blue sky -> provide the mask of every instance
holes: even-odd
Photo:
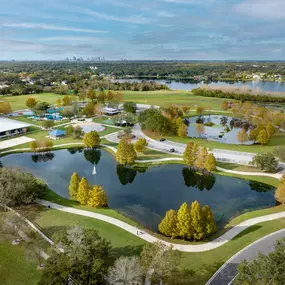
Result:
[[[0,0],[0,60],[14,59],[18,60],[61,59],[74,56],[85,58],[103,56],[108,59],[146,59],[153,60],[157,59],[222,60],[259,60],[285,60],[285,40],[284,36],[285,18],[285,0],[113,0],[7,0]]]

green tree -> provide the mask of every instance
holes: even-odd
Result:
[[[174,210],[170,210],[166,212],[166,214],[164,218],[160,223],[158,227],[159,231],[163,234],[172,238],[179,236],[177,228],[177,212]]]
[[[207,236],[214,234],[217,230],[217,227],[214,218],[213,214],[209,206],[207,205],[202,208],[202,212],[205,225],[205,231]]]
[[[179,234],[179,236],[183,238],[184,239],[191,239],[193,236],[193,229],[191,223],[191,217],[190,210],[186,202],[184,202],[179,209],[177,213],[177,230]]]
[[[133,144],[130,143],[126,140],[128,139],[122,138],[118,145],[116,156],[116,160],[121,164],[126,165],[132,165],[137,157]]]
[[[242,144],[243,144],[249,140],[249,137],[246,130],[242,128],[238,133],[237,136],[237,140]]]
[[[95,104],[91,102],[89,102],[85,107],[83,110],[83,114],[89,116],[93,116],[95,112]]]
[[[198,145],[192,142],[188,142],[185,150],[183,154],[183,159],[186,164],[190,166],[194,166],[195,161],[197,157]]]
[[[80,139],[83,134],[83,131],[81,127],[79,126],[75,126],[77,127],[74,127],[73,131],[73,135],[74,139]]]
[[[143,248],[141,255],[141,265],[147,280],[151,280],[153,282],[145,282],[151,284],[177,284],[176,281],[181,271],[182,253],[160,242],[154,243],[147,243]]]
[[[75,172],[74,172],[71,177],[69,186],[69,190],[70,198],[73,200],[77,200],[78,191],[79,187],[80,179],[79,175]]]
[[[124,112],[125,111],[131,113],[136,113],[137,107],[136,103],[132,102],[125,102],[123,105]]]
[[[81,284],[96,285],[105,284],[105,277],[108,272],[108,268],[113,264],[112,250],[110,242],[99,236],[98,232],[93,229],[72,228],[68,230],[57,231],[55,235],[52,237],[56,244],[58,244],[64,249],[64,253],[55,251],[51,252],[50,258],[46,261],[45,266],[42,271],[41,278],[38,284],[41,285],[52,285],[67,284],[69,276],[70,275]]]
[[[53,120],[46,120],[42,122],[42,126],[46,129],[48,129],[52,128],[55,124]]]
[[[264,129],[262,130],[261,130],[256,139],[257,142],[263,145],[267,143],[269,139],[268,135],[265,129]]]
[[[259,134],[262,130],[266,130],[265,129],[264,125],[260,124],[258,126],[250,131],[249,139],[255,141],[256,141]]]
[[[93,102],[97,99],[97,95],[95,90],[90,89],[90,90],[87,91],[87,98],[88,98]]]
[[[144,138],[139,138],[134,144],[134,148],[137,153],[144,153],[147,147],[148,143],[146,139]]]
[[[200,205],[197,201],[194,201],[191,206],[191,224],[193,231],[193,236],[195,240],[200,240],[204,238],[205,238],[206,234],[205,227],[205,221],[203,215],[202,209]]]
[[[194,163],[194,166],[200,169],[204,170],[205,168],[205,166],[206,160],[208,156],[208,152],[206,148],[204,147],[203,147],[199,149],[198,153],[197,158]]]
[[[87,133],[86,133],[83,138],[84,145],[89,148],[95,148],[99,146],[100,144],[100,138],[99,134],[95,131],[91,131]]]
[[[31,109],[35,107],[37,103],[36,99],[32,97],[28,97],[25,104],[26,104],[27,107]]]
[[[83,176],[79,184],[77,195],[77,201],[81,203],[80,204],[86,205],[89,197],[90,187],[90,186],[87,179],[84,177]]]
[[[262,170],[269,171],[271,172],[276,171],[276,170],[278,166],[278,162],[275,157],[272,153],[265,153],[263,154],[259,154],[255,155],[251,163],[251,164],[255,165]]]
[[[98,185],[94,185],[89,194],[88,203],[87,201],[88,206],[92,207],[97,208],[107,207],[108,203],[108,200],[106,192],[104,191],[102,187]]]
[[[66,135],[68,136],[72,134],[73,134],[74,128],[72,125],[68,125],[68,127],[66,129]]]
[[[285,240],[283,239],[276,242],[275,246],[275,250],[267,255],[259,253],[258,257],[253,260],[241,262],[238,268],[238,273],[234,281],[234,285],[249,285],[253,284],[260,285],[267,285],[271,284],[278,285],[283,285],[285,278],[285,269],[284,271],[285,263]]]
[[[217,164],[215,156],[211,153],[208,155],[207,155],[205,163],[205,169],[210,172],[215,171],[213,170],[217,170],[216,169]]]

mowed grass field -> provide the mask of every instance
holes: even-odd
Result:
[[[37,101],[44,101],[50,104],[55,104],[57,99],[59,98],[62,99],[63,97],[63,95],[59,95],[54,93],[41,93],[39,94],[34,94],[15,96],[1,96],[1,101],[9,102],[11,105],[13,111],[27,109],[27,107],[25,104],[26,100],[30,97],[34,97]],[[73,95],[68,95],[72,97],[72,100],[76,100],[77,97]]]
[[[122,91],[123,95],[124,101],[133,101],[137,103],[154,105],[163,106],[167,106],[173,104],[184,106],[189,106],[192,110],[195,105],[201,105],[210,110],[220,110],[221,104],[227,99],[211,98],[195,96],[190,92],[184,91],[172,91],[162,90],[160,91],[148,91],[144,92],[136,91]],[[64,96],[53,93],[41,93],[39,94],[35,94],[15,96],[5,96],[1,97],[1,101],[5,101],[10,103],[13,111],[18,110],[27,109],[25,103],[28,97],[33,97],[40,101],[44,101],[51,104],[55,104],[57,99]],[[74,95],[68,95],[72,97],[72,100],[76,101],[78,97]]]
[[[192,109],[195,109],[194,105],[201,105],[209,110],[220,110],[222,102],[228,99],[212,98],[202,97],[193,95],[191,92],[183,91],[167,91],[164,90],[160,91],[148,91],[144,92],[132,91],[123,91],[124,97],[124,101],[133,101],[137,103],[162,106],[167,106],[173,104],[184,106],[188,106]]]

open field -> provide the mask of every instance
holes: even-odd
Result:
[[[44,101],[50,104],[55,104],[57,99],[60,98],[62,99],[63,95],[59,95],[54,93],[41,93],[39,94],[34,94],[15,96],[1,96],[1,100],[10,103],[13,111],[27,109],[27,107],[25,104],[26,100],[30,97],[34,97],[37,101]],[[73,95],[68,95],[73,98],[72,99],[72,100],[76,100],[77,97]]]
[[[124,101],[133,101],[137,103],[146,104],[152,105],[165,106],[173,104],[182,105],[188,105],[191,109],[195,109],[195,105],[201,105],[211,110],[220,110],[222,102],[228,99],[211,98],[195,96],[190,92],[184,91],[169,91],[163,90],[161,91],[149,91],[145,92],[131,91],[123,91],[124,97]]]
[[[23,245],[17,245],[15,246],[8,242],[4,242],[0,244],[0,275],[1,285],[36,285],[39,280],[40,276],[40,272],[36,268],[36,264],[30,262],[26,260]]]

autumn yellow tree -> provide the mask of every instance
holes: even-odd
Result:
[[[0,114],[6,114],[12,112],[12,110],[11,106],[9,102],[0,102]]]
[[[100,144],[100,138],[99,134],[95,131],[91,131],[85,134],[84,135],[83,139],[84,145],[88,148],[95,148],[99,146]]]
[[[147,147],[148,143],[146,139],[144,138],[139,138],[134,144],[134,148],[137,153],[144,153]]]
[[[206,235],[205,222],[200,204],[196,201],[194,201],[191,206],[191,224],[193,232],[193,236],[195,240],[199,240],[203,239]]]
[[[284,204],[285,204],[285,175],[283,175],[280,182],[279,187],[276,189],[275,194],[275,198],[279,203]]]
[[[64,96],[62,100],[62,104],[63,106],[67,106],[70,105],[72,100],[71,101],[71,96],[70,98],[67,94],[66,96]]]
[[[221,107],[221,108],[223,111],[227,111],[229,108],[229,106],[228,101],[223,101]]]
[[[166,212],[166,214],[164,218],[161,222],[158,227],[160,232],[166,236],[170,236],[172,238],[179,236],[179,234],[177,228],[177,212],[174,210],[170,210]]]
[[[242,144],[243,144],[249,140],[249,137],[246,130],[243,128],[238,132],[237,137],[238,141]]]
[[[187,126],[183,123],[181,123],[178,127],[177,133],[179,137],[186,137],[188,132],[188,130]]]
[[[102,187],[98,185],[94,185],[90,192],[89,193],[88,201],[87,202],[88,206],[92,207],[97,208],[107,207],[108,203],[108,200],[106,192],[104,191]]]
[[[30,149],[33,153],[34,152],[37,150],[37,145],[36,141],[32,141],[30,144]]]
[[[25,104],[28,108],[32,108],[31,109],[35,107],[37,103],[36,99],[32,97],[28,97],[25,103]]]
[[[275,134],[276,130],[276,129],[273,125],[273,124],[269,122],[266,126],[266,129],[268,137],[270,138]]]
[[[211,172],[215,170],[216,170],[217,163],[216,160],[215,156],[211,153],[207,155],[205,163],[205,166],[204,166],[207,171]]]
[[[198,105],[196,108],[196,114],[200,116],[202,115],[205,110],[206,109],[202,106]]]
[[[77,195],[77,201],[81,203],[80,204],[86,205],[89,197],[90,187],[90,186],[87,179],[84,177],[83,176],[79,184]]]
[[[206,148],[205,147],[201,147],[203,148],[200,148],[197,155],[197,159],[195,161],[194,166],[200,169],[204,170],[205,168],[205,166],[206,160],[208,156],[208,152]]]
[[[60,98],[59,97],[56,101],[56,104],[58,108],[61,107],[62,102]]]
[[[75,171],[71,177],[69,186],[69,190],[70,198],[73,200],[77,200],[79,185],[80,181],[80,177],[79,176]]]
[[[177,213],[177,229],[179,236],[183,238],[184,239],[191,239],[193,236],[193,231],[191,223],[191,217],[190,210],[186,202],[182,204]]]
[[[261,130],[256,139],[257,142],[263,145],[267,143],[269,139],[267,132],[264,128],[263,130]]]
[[[183,158],[184,162],[190,166],[194,166],[194,163],[197,157],[198,147],[199,149],[198,145],[192,142],[188,142],[190,143],[187,143],[186,148],[183,154]]]
[[[126,138],[122,138],[118,145],[116,156],[116,159],[120,164],[127,165],[133,164],[135,160],[137,157],[133,144],[128,142]]]
[[[215,223],[213,214],[209,206],[207,205],[202,208],[202,210],[203,220],[205,228],[205,232],[207,236],[211,235],[217,231],[217,228],[216,223]]]

